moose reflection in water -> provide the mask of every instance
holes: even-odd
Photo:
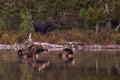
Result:
[[[32,67],[36,70],[40,71],[45,69],[50,65],[50,61],[48,60],[43,60],[31,58],[29,57],[30,58],[19,57],[18,60],[18,62],[24,64],[28,65]]]
[[[75,61],[73,57],[71,56],[74,54],[73,50],[71,46],[68,47],[64,49],[63,50],[63,51],[58,54],[59,59],[63,60],[67,65],[69,63],[74,64],[75,62]]]

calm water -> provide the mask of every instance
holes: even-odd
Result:
[[[17,51],[9,50],[0,50],[0,80],[120,80],[120,51],[82,51],[75,52],[77,53],[73,55],[73,58],[67,61],[62,60],[58,58],[58,53],[60,52],[51,52],[39,55],[39,59],[35,60],[36,59],[26,58],[28,59],[23,58],[19,58],[17,55]],[[73,63],[69,62],[72,61]]]

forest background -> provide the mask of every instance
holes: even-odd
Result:
[[[0,0],[0,43],[11,44],[16,43],[20,43],[22,42],[28,37],[29,33],[32,33],[32,39],[35,41],[47,42],[54,43],[63,43],[66,41],[79,41],[85,44],[120,44],[120,29],[119,31],[120,23],[120,0]],[[37,21],[45,21],[50,18],[52,22],[57,25],[62,26],[60,28],[47,33],[44,35],[40,33],[36,33],[34,30],[34,22]]]

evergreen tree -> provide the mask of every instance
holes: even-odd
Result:
[[[27,9],[26,12],[21,12],[22,23],[20,25],[20,32],[25,33],[29,33],[34,32],[34,30],[32,18],[30,11]]]
[[[93,26],[97,26],[95,27],[96,31],[96,35],[98,33],[99,25],[100,24],[104,23],[108,24],[105,22],[108,22],[112,20],[112,18],[113,20],[115,16],[114,11],[115,11],[114,4],[110,4],[115,1],[113,0],[110,1],[110,3],[109,0],[108,1],[108,2],[103,2],[105,1],[99,0],[100,1],[92,0],[85,0],[85,2],[82,2],[82,6],[83,6],[80,11],[80,15],[84,20],[85,27],[86,26],[90,27]],[[108,4],[108,3],[109,3],[109,7]],[[110,24],[109,26],[111,26]]]

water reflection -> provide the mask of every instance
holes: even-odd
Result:
[[[120,55],[117,54],[120,54],[120,53],[116,52],[118,51],[111,52],[113,51],[94,51],[96,52],[92,51],[88,51],[90,52],[86,51],[83,55],[82,53],[82,57],[84,54],[86,58],[85,58],[82,60],[80,60],[84,62],[85,61],[85,63],[88,63],[86,65],[90,67],[94,66],[92,67],[96,69],[95,70],[96,74],[101,74],[102,72],[106,74],[107,75],[117,75],[115,76],[120,75]],[[88,59],[86,59],[87,57]],[[87,60],[87,62],[86,61]]]
[[[69,47],[68,47],[64,49],[63,48],[63,52],[62,50],[58,55],[58,58],[63,61],[66,63],[64,64],[70,64],[74,65],[75,63],[75,59],[73,57],[74,52],[71,46]]]
[[[111,61],[111,65],[110,63],[106,69],[107,74],[112,75],[119,75],[120,74],[120,70],[119,63],[118,62],[112,63]],[[99,62],[97,58],[95,61],[95,65],[96,73],[100,73],[101,67],[100,60]]]
[[[70,57],[71,56],[67,56],[63,58],[59,56],[58,51],[56,52],[51,52],[47,54],[40,54],[39,59],[29,58],[18,57],[16,53],[18,52],[10,51],[5,50],[7,51],[0,51],[1,52],[0,55],[0,80],[119,80],[120,78],[120,52],[116,51],[79,51]],[[72,62],[74,62],[74,65],[72,65]]]
[[[119,75],[120,73],[120,68],[118,62],[117,62],[111,66],[111,74],[114,75]]]
[[[26,58],[22,57],[18,57],[18,62],[23,64],[28,65],[34,69],[34,70],[41,71],[48,67],[50,65],[50,61],[48,60],[43,60],[31,58],[30,57]]]
[[[58,58],[64,62],[66,64],[70,64],[74,65],[75,64],[75,60],[72,56],[66,55],[59,53],[58,56]]]

